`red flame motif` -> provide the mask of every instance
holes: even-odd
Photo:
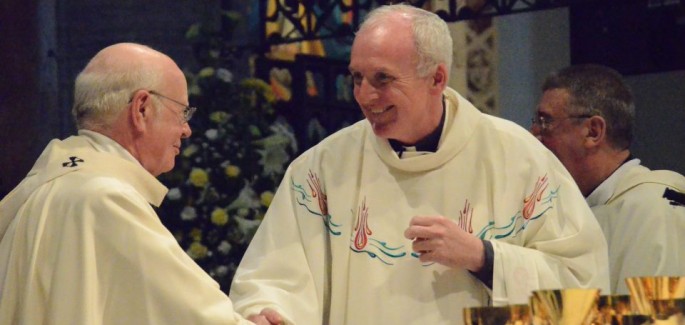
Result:
[[[472,222],[473,213],[473,209],[470,204],[468,200],[466,200],[465,203],[463,210],[459,211],[460,216],[459,219],[458,226],[465,231],[469,233],[473,233]]]
[[[372,232],[368,226],[368,208],[366,205],[366,198],[363,199],[362,206],[358,209],[357,221],[354,228],[355,233],[354,245],[357,250],[361,250],[367,245],[368,241],[368,236],[372,234]]]
[[[523,218],[527,220],[531,218],[533,214],[535,207],[536,202],[540,201],[544,192],[548,185],[547,183],[548,179],[545,173],[545,175],[537,180],[536,185],[533,191],[530,196],[526,197],[524,200],[524,206],[522,212]]]
[[[322,189],[321,185],[320,180],[317,175],[311,172],[311,169],[308,174],[309,178],[307,182],[310,188],[312,196],[313,197],[317,198],[319,207],[322,215],[327,216],[328,215],[327,196]]]

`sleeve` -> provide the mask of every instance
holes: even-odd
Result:
[[[294,196],[298,194],[292,182],[292,165],[285,174],[265,217],[249,246],[235,274],[229,295],[235,303],[236,310],[245,316],[257,314],[264,308],[272,308],[282,315],[287,324],[322,324],[322,287],[321,274],[314,274],[312,270],[323,269],[324,258],[318,258],[305,248],[306,243],[317,238],[303,239],[302,228],[295,209]],[[316,226],[321,229],[321,223],[317,221]],[[323,234],[323,229],[314,232]]]
[[[570,175],[556,158],[551,157],[543,163],[539,163],[531,168],[528,178],[534,180],[534,176],[530,176],[535,171],[545,171],[549,179],[549,185],[544,195],[527,197],[536,199],[538,205],[533,207],[524,203],[521,212],[528,215],[529,221],[517,235],[501,240],[492,240],[494,252],[493,297],[493,305],[519,304],[528,303],[530,294],[533,290],[571,288],[597,288],[605,293],[609,293],[608,253],[606,240],[598,223]],[[527,190],[538,185],[526,184]],[[545,197],[550,201],[550,205],[544,205]]]
[[[624,278],[639,276],[680,276],[685,268],[685,207],[670,204],[668,200],[663,197],[667,187],[661,184],[651,183],[645,183],[635,187],[621,196],[617,201],[611,203],[610,217],[610,233],[607,239],[610,243],[612,260],[612,289],[618,294],[629,294]]]
[[[66,323],[101,324],[252,324],[234,312],[231,301],[219,288],[218,284],[197,265],[181,248],[171,234],[162,224],[152,208],[134,189],[113,179],[98,178],[80,186],[84,197],[64,210],[68,216],[61,224],[51,226],[55,230],[50,236],[60,236],[60,244],[49,248],[49,269],[44,276],[52,278],[51,287],[45,291],[54,296],[50,297],[51,305],[46,309],[52,312],[50,324]]]
[[[482,240],[484,248],[484,264],[482,268],[477,272],[468,271],[472,274],[491,290],[492,290],[492,283],[494,263],[494,250],[491,242],[487,240]]]

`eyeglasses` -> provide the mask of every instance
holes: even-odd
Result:
[[[533,117],[531,120],[533,126],[538,125],[540,129],[545,131],[549,129],[552,124],[556,121],[559,121],[567,119],[580,119],[589,118],[595,115],[585,114],[579,115],[572,115],[564,117],[554,119],[550,117],[540,116]]]
[[[196,112],[197,108],[186,105],[180,102],[161,94],[160,93],[153,90],[149,90],[150,94],[158,96],[168,100],[182,106],[183,108],[183,122],[185,123],[189,122],[195,112]]]

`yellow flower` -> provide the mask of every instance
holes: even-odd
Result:
[[[266,207],[269,207],[274,197],[274,193],[270,191],[263,191],[260,196],[261,204]]]
[[[191,95],[200,96],[202,93],[202,89],[195,83],[188,86],[188,94]]]
[[[204,187],[209,181],[209,177],[207,173],[207,172],[202,169],[198,168],[193,168],[190,173],[189,179],[190,183],[194,185],[196,187]]]
[[[255,90],[262,94],[266,100],[270,103],[274,103],[277,99],[270,85],[264,81],[260,79],[256,78],[247,78],[242,81],[242,86],[251,89]]]
[[[193,144],[184,148],[183,152],[182,153],[183,157],[189,157],[196,153],[197,152],[199,148],[197,145]]]
[[[212,211],[211,216],[211,222],[215,224],[221,226],[225,225],[228,221],[229,217],[227,211],[224,209],[220,208],[216,208]]]
[[[263,93],[264,96],[267,101],[268,102],[272,104],[275,102],[276,102],[277,98],[271,88],[267,88],[269,89],[265,89]]]
[[[212,112],[209,117],[211,121],[215,122],[220,124],[226,122],[228,119],[229,115],[227,112],[221,111],[214,111],[216,112]]]
[[[239,166],[233,165],[228,165],[225,169],[225,174],[230,178],[235,178],[239,176],[241,172],[241,170]]]
[[[201,243],[196,241],[191,244],[187,251],[186,251],[189,256],[195,260],[203,258],[207,256],[208,254],[208,248]]]
[[[194,241],[200,241],[202,238],[202,230],[201,230],[197,228],[193,228],[190,232],[190,237],[193,238]]]
[[[198,75],[200,78],[204,78],[213,76],[215,72],[214,68],[210,67],[204,67],[198,74]]]

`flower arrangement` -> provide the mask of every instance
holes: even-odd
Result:
[[[190,102],[199,108],[191,122],[192,136],[187,139],[172,171],[162,176],[161,180],[170,190],[165,201],[160,208],[160,215],[164,224],[170,229],[186,252],[221,285],[222,290],[227,291],[236,268],[244,252],[266,211],[289,163],[298,150],[296,140],[290,125],[276,114],[274,106],[275,97],[269,85],[260,79],[248,78],[238,80],[232,71],[236,52],[226,46],[225,33],[199,23],[189,29],[186,36],[193,45],[201,68],[195,73],[185,71],[188,81]],[[239,17],[235,13],[226,12],[223,18],[230,23],[235,23]]]

